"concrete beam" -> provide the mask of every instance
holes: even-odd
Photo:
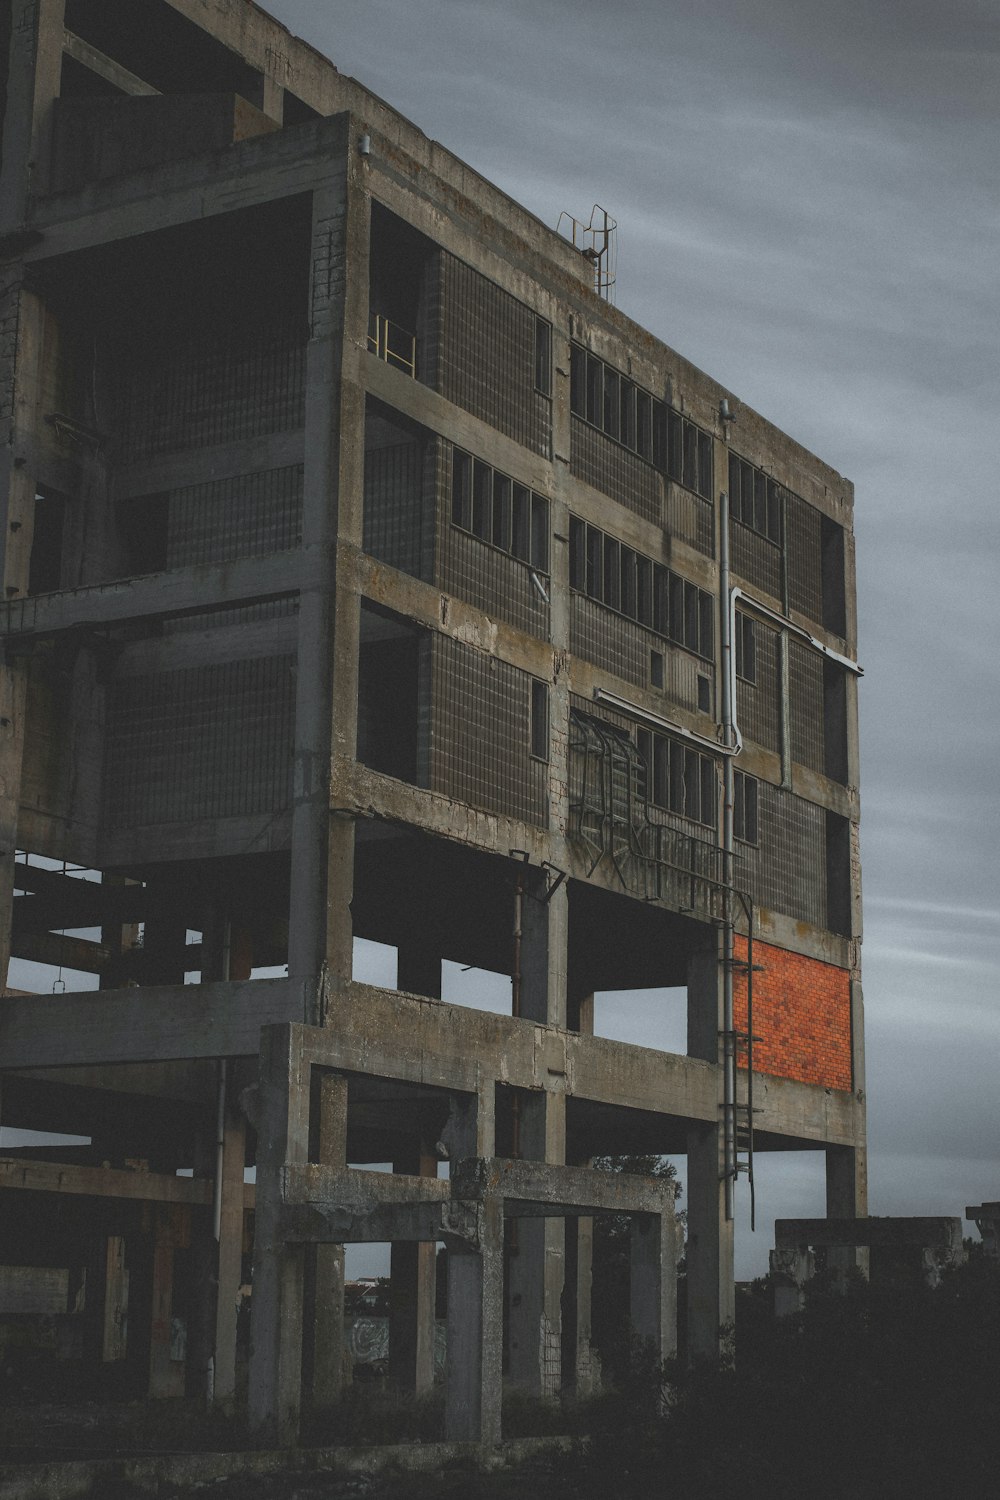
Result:
[[[0,1191],[28,1191],[137,1201],[210,1206],[212,1199],[212,1184],[207,1180],[153,1173],[11,1158],[0,1156]]]
[[[295,549],[256,559],[243,559],[222,565],[208,564],[37,596],[12,599],[0,605],[0,636],[12,640],[53,636],[69,630],[93,629],[148,618],[178,617],[292,596],[314,583],[319,561]]]
[[[112,85],[123,93],[130,96],[157,96],[161,92],[69,30],[63,29],[63,53]]]
[[[908,1246],[948,1249],[962,1243],[961,1219],[954,1217],[932,1216],[886,1216],[880,1217],[841,1219],[779,1219],[775,1221],[775,1244],[778,1249],[828,1248],[842,1246],[866,1246],[870,1248],[897,1248]]]
[[[257,1055],[261,1027],[285,1021],[299,1021],[313,1009],[315,985],[284,978],[199,985],[157,985],[134,989],[9,997],[0,1002],[0,1051],[5,1069]]]

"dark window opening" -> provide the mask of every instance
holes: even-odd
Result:
[[[735,619],[735,639],[734,643],[736,672],[737,677],[751,684],[756,684],[756,651],[755,622],[750,616],[737,612]]]
[[[545,574],[549,571],[549,512],[548,501],[489,465],[455,447],[453,451],[451,517],[455,526]]]
[[[824,628],[842,639],[846,638],[845,538],[843,528],[824,515],[821,520],[821,563],[822,621]]]
[[[547,762],[549,758],[549,705],[548,684],[532,678],[531,689],[530,747],[532,757]]]
[[[63,496],[46,492],[35,493],[34,524],[29,564],[28,594],[32,595],[55,591],[60,588],[63,556],[63,540],[66,506]]]
[[[571,411],[705,499],[712,499],[713,443],[710,435],[639,387],[634,382],[574,342],[571,346]]]
[[[636,732],[636,745],[646,773],[646,796],[652,804],[713,829],[717,827],[717,768],[714,760],[680,741],[654,731],[641,728]]]
[[[697,682],[697,698],[699,711],[706,713],[711,713],[711,683],[710,678],[698,673]]]
[[[664,688],[664,656],[662,652],[651,650],[650,655],[650,681],[652,687],[659,689]]]
[[[848,779],[847,750],[847,678],[845,670],[826,657],[823,663],[824,757],[826,776],[846,786]]]
[[[392,366],[416,377],[421,374],[419,358],[420,334],[424,312],[426,269],[435,251],[433,243],[405,222],[377,203],[372,203],[371,222],[368,348]]]
[[[827,895],[827,925],[829,930],[844,936],[851,935],[850,821],[830,811],[826,811],[826,873]]]
[[[359,659],[357,759],[373,770],[410,783],[417,782],[418,760],[418,716],[419,684],[425,657],[426,632],[388,611],[366,603],[362,605]]]
[[[124,576],[136,576],[163,571],[168,567],[169,514],[169,496],[165,494],[154,494],[121,501],[117,508],[119,534],[124,552]]]
[[[756,846],[759,840],[758,817],[758,783],[755,778],[741,771],[734,771],[734,782],[733,833],[737,840]]]
[[[164,94],[236,93],[253,103],[259,102],[260,76],[237,53],[161,0],[146,0],[141,6],[133,0],[67,0],[65,15],[66,28]]]
[[[572,516],[570,522],[570,586],[710,661],[714,653],[714,596],[591,526]]]
[[[545,319],[535,318],[535,374],[534,379],[535,389],[546,396],[551,395],[551,326]]]
[[[285,88],[283,107],[283,123],[287,127],[323,118],[320,112],[314,109],[289,90]]]
[[[740,522],[779,547],[782,542],[782,516],[785,491],[773,478],[731,452],[729,458],[729,486],[731,518]]]

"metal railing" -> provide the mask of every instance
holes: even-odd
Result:
[[[368,348],[377,357],[416,378],[416,336],[392,322],[381,314],[373,312],[369,316]]]

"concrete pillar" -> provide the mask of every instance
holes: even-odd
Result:
[[[826,1214],[829,1219],[859,1218],[867,1216],[867,1155],[864,1147],[829,1146],[825,1151],[826,1179]],[[854,1269],[868,1277],[870,1255],[867,1247],[836,1246],[827,1251],[827,1265],[830,1270],[842,1276]]]
[[[692,956],[688,971],[688,1054],[711,1062],[717,1066],[719,1111],[717,1121],[692,1126],[688,1134],[687,1165],[687,1204],[688,1210],[687,1275],[688,1351],[692,1360],[718,1359],[723,1352],[722,1337],[735,1320],[734,1225],[725,1215],[724,1173],[723,1076],[721,1034],[722,972],[718,954],[715,949]]]
[[[502,1203],[497,1198],[488,1198],[480,1207],[480,1248],[476,1252],[457,1242],[449,1244],[446,1403],[446,1439],[450,1441],[479,1441],[485,1448],[499,1443],[501,1432],[502,1363],[503,1227]]]
[[[148,1393],[152,1399],[180,1397],[184,1392],[184,1364],[171,1359],[174,1256],[176,1246],[175,1217],[169,1205],[159,1204],[153,1208],[153,1239],[151,1261],[151,1282]]]
[[[676,1294],[676,1222],[672,1209],[665,1209],[660,1215],[633,1215],[630,1224],[630,1319],[634,1335],[641,1343],[652,1347],[659,1362],[675,1356],[677,1344]]]
[[[314,1408],[329,1408],[341,1398],[344,1381],[344,1246],[334,1243],[307,1246],[305,1253],[305,1288],[303,1326],[305,1353],[304,1365],[309,1374],[311,1400]],[[314,1157],[321,1163],[341,1169],[347,1168],[348,1079],[342,1075],[325,1072],[318,1080],[314,1095],[316,1110],[313,1126],[315,1141]]]
[[[22,224],[26,218],[28,194],[44,192],[48,185],[54,102],[60,87],[65,0],[34,0],[30,3],[11,4],[12,22],[6,105],[3,126],[4,149],[0,185],[0,232],[6,233]]]
[[[568,916],[568,884],[564,882],[545,900],[546,875],[530,868],[525,871],[525,891],[522,908],[520,1016],[548,1025],[566,1028]]]
[[[301,1401],[303,1282],[303,1247],[284,1243],[281,1231],[281,1173],[285,1164],[308,1160],[309,1124],[309,1065],[303,1061],[300,1028],[288,1025],[262,1027],[256,1118],[258,1137],[254,1261],[248,1413],[251,1426],[262,1443],[289,1447],[297,1441]]]
[[[436,1298],[436,1243],[432,1241],[394,1241],[391,1246],[390,1285],[389,1369],[391,1381],[401,1389],[420,1395],[432,1390],[434,1378],[435,1304]],[[417,1150],[394,1162],[393,1171],[424,1177],[437,1177],[437,1158],[425,1149]]]
[[[571,1390],[577,1399],[587,1398],[600,1388],[600,1365],[597,1353],[592,1344],[593,1217],[578,1216],[565,1219],[565,1280],[563,1300],[562,1338],[563,1350],[563,1385]]]
[[[511,1382],[533,1396],[546,1397],[558,1394],[562,1380],[561,1330],[563,1289],[565,1276],[565,1222],[562,1217],[525,1217],[514,1220],[508,1240],[510,1254],[508,1270],[509,1306],[508,1314],[509,1370]],[[523,1159],[562,1164],[565,1160],[565,1094],[543,1091],[521,1097],[520,1142]]]
[[[214,1357],[214,1403],[224,1409],[231,1409],[236,1395],[236,1351],[240,1288],[242,1283],[243,1231],[244,1208],[245,1122],[232,1092],[231,1083],[225,1109],[221,1193],[221,1210],[217,1251],[217,1292],[215,1312]]]

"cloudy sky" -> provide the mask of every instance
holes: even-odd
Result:
[[[997,312],[1000,11],[993,0],[722,0],[703,6],[672,0],[545,0],[270,0],[285,23],[554,227],[562,209],[585,219],[596,200],[619,219],[617,305],[855,481],[860,593],[865,945],[872,1212],[960,1214],[966,1204],[1000,1197],[997,1112],[1000,1047],[997,766],[1000,713],[997,660],[998,432]],[[761,1230],[740,1236],[741,1271],[763,1269],[773,1216],[823,1212],[820,1159],[758,1162]]]

